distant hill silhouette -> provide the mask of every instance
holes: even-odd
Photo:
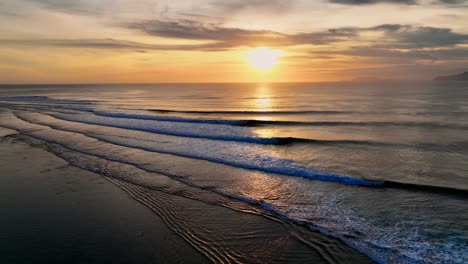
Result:
[[[464,73],[454,75],[440,76],[437,77],[433,80],[438,81],[468,81],[468,72],[464,72]]]

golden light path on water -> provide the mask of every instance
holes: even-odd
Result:
[[[256,89],[255,94],[255,98],[253,108],[258,112],[265,112],[265,115],[254,116],[254,119],[259,120],[266,121],[270,121],[274,118],[266,113],[271,112],[274,107],[273,103],[271,98],[272,96],[270,87],[266,84],[260,84]],[[273,136],[273,130],[268,128],[258,128],[254,130],[258,136],[267,138]]]

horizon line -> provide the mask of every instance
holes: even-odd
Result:
[[[49,85],[53,86],[66,85],[140,85],[163,84],[273,84],[278,83],[282,84],[307,83],[314,83],[318,84],[323,83],[372,83],[395,82],[431,82],[435,80],[431,79],[425,79],[419,80],[413,79],[415,80],[351,80],[329,81],[284,81],[262,82],[199,82],[127,82],[105,82],[99,83],[99,82],[69,83],[0,83],[0,86],[40,86]]]

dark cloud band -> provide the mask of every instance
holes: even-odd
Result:
[[[414,0],[329,0],[329,2],[334,3],[342,4],[355,5],[364,5],[380,3],[385,3],[404,4],[414,4],[418,3]]]
[[[220,47],[247,46],[270,45],[270,46],[313,45],[325,45],[342,41],[355,40],[359,40],[362,33],[371,32],[381,32],[385,37],[376,40],[381,41],[381,45],[390,46],[394,48],[412,48],[435,47],[442,47],[468,43],[468,34],[457,33],[448,28],[422,27],[415,27],[410,25],[386,24],[366,28],[350,27],[334,28],[323,31],[306,33],[288,34],[267,30],[249,30],[245,29],[224,27],[218,24],[205,24],[191,20],[166,21],[156,20],[143,21],[127,24],[128,28],[140,30],[149,35],[161,37],[194,40],[204,40],[217,42]]]

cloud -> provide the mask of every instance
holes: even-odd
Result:
[[[386,49],[377,47],[369,46],[356,46],[344,50],[334,51],[317,51],[311,52],[312,55],[327,56],[331,57],[335,56],[346,56],[368,58],[376,58],[388,60],[389,59],[401,61],[404,60],[412,61],[416,60],[433,61],[439,60],[439,57],[434,54],[430,51],[420,50],[409,50],[405,51],[392,49]]]
[[[218,23],[204,23],[193,20],[180,20],[172,21],[151,20],[127,24],[128,28],[140,30],[150,35],[161,37],[194,40],[200,40],[215,41],[226,47],[245,46],[257,46],[261,45],[280,46],[302,45],[306,44],[319,45],[324,45],[347,40],[359,37],[359,34],[365,31],[373,31],[392,32],[401,30],[408,27],[403,25],[396,25],[386,24],[374,27],[368,28],[346,27],[329,29],[324,31],[305,33],[289,34],[268,30],[252,30],[237,28],[224,27]]]
[[[249,30],[245,29],[224,27],[220,24],[216,23],[203,23],[192,20],[162,21],[161,20],[151,20],[127,24],[127,27],[140,30],[150,35],[161,37],[194,40],[206,40],[218,42],[220,46],[230,47],[241,46],[253,46],[264,45],[279,46],[304,45],[308,44],[313,45],[325,45],[343,41],[356,41],[361,40],[361,35],[367,32],[380,32],[384,36],[376,39],[382,47],[407,48],[439,47],[450,46],[468,43],[468,34],[457,33],[448,28],[422,27],[415,27],[410,25],[390,24],[384,24],[366,28],[352,27],[348,27],[334,28],[322,31],[289,34],[268,30]]]
[[[436,62],[445,62],[456,63],[457,61],[466,63],[468,60],[468,48],[458,47],[439,49],[417,49],[407,50],[389,49],[373,46],[356,46],[341,50],[335,51],[331,50],[313,51],[309,52],[306,58],[309,59],[323,58],[322,57],[331,59],[344,58],[342,56],[351,57],[362,62],[364,58],[367,63],[381,64],[385,65],[394,64],[430,64]]]
[[[174,45],[160,45],[148,44],[130,41],[110,39],[33,39],[0,39],[0,44],[4,46],[48,46],[68,48],[85,48],[107,50],[133,50],[139,52],[145,52],[145,50],[209,50],[219,50],[224,49],[224,46],[218,44],[218,43],[198,44]]]
[[[439,59],[448,60],[464,60],[468,59],[468,48],[450,48],[448,49],[439,49],[431,51],[431,55]]]
[[[411,29],[411,26],[409,25],[391,24],[384,24],[376,26],[368,28],[367,29],[367,30],[376,31],[395,32],[398,31]]]
[[[369,28],[346,27],[329,29],[324,31],[292,34],[287,34],[269,30],[252,30],[237,28],[224,27],[218,23],[203,23],[193,20],[180,20],[172,21],[151,20],[127,24],[127,28],[137,29],[151,35],[161,37],[182,39],[195,40],[210,40],[225,43],[226,46],[232,46],[285,45],[285,46],[309,44],[318,45],[323,45],[359,37],[359,34],[365,31],[371,31],[394,32],[406,29],[410,26],[402,25],[385,24]]]
[[[451,5],[462,4],[466,2],[466,0],[438,0],[439,3]]]
[[[328,0],[328,2],[332,3],[348,5],[368,5],[382,3],[396,4],[415,5],[420,5],[423,3],[419,0]],[[433,4],[452,5],[458,5],[466,3],[466,0],[434,0]]]
[[[248,1],[242,0],[216,0],[211,3],[214,7],[219,8],[226,12],[237,12],[247,10],[256,10],[256,11],[260,10],[263,12],[281,13],[286,11],[290,9],[294,5],[294,1],[288,0],[252,0]]]
[[[329,0],[329,2],[334,3],[340,4],[355,5],[364,5],[381,3],[385,3],[404,4],[415,4],[417,3],[416,0]],[[447,0],[449,1],[451,0]]]
[[[92,2],[87,0],[83,1],[54,0],[26,0],[39,5],[48,9],[59,11],[65,13],[84,15],[96,15],[105,8],[105,1],[101,2]]]
[[[194,18],[201,19],[206,19],[217,20],[222,21],[223,19],[222,17],[212,16],[200,14],[195,13],[179,12],[177,14],[182,16]]]
[[[207,40],[221,42],[228,46],[253,45],[257,43],[278,44],[287,44],[288,39],[286,34],[268,30],[251,30],[236,28],[231,28],[223,27],[216,23],[201,23],[194,20],[162,21],[160,19],[127,24],[129,28],[140,30],[150,35],[161,37],[194,40]]]
[[[389,35],[394,39],[395,43],[393,43],[396,47],[405,48],[439,47],[450,46],[468,43],[468,34],[457,33],[448,28],[422,27],[410,27],[405,29],[396,31]]]

